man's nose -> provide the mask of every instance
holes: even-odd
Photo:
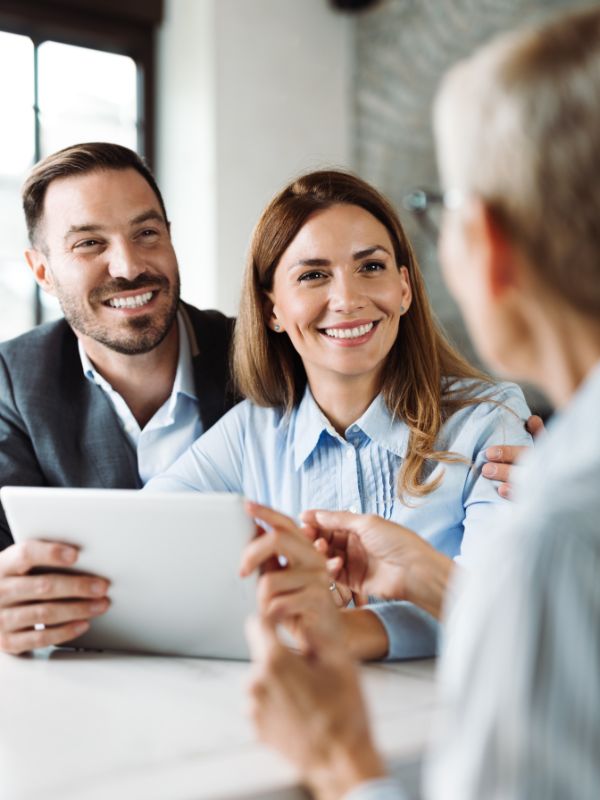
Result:
[[[124,240],[113,243],[110,250],[109,255],[108,271],[112,278],[121,277],[130,280],[132,280],[145,271],[146,267],[136,251],[135,245],[131,242]]]

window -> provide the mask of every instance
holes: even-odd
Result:
[[[69,144],[86,141],[114,141],[136,150],[152,161],[152,125],[153,27],[162,17],[162,2],[146,0],[143,4],[130,2],[122,12],[115,10],[118,4],[89,0],[50,2],[4,2],[0,0],[0,106],[3,111],[3,124],[0,128],[0,341],[11,337],[61,313],[55,300],[37,289],[23,259],[27,239],[20,198],[20,188],[27,171],[37,160]]]

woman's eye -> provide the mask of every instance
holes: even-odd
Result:
[[[365,272],[375,272],[382,271],[386,269],[386,265],[382,262],[378,261],[370,261],[363,264],[361,268]]]
[[[298,281],[301,282],[310,282],[321,279],[326,277],[325,273],[321,271],[317,270],[313,270],[309,272],[306,272],[299,276]]]

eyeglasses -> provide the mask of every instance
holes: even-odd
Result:
[[[403,197],[403,205],[406,210],[410,211],[429,236],[437,240],[441,227],[442,217],[444,210],[454,210],[460,207],[464,201],[464,194],[458,190],[452,190],[441,192],[419,188],[412,191]]]

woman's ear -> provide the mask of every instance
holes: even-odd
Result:
[[[403,280],[402,298],[401,305],[401,313],[404,314],[409,309],[412,302],[412,287],[410,282],[410,278],[407,266],[401,266],[399,270],[401,276]]]
[[[283,329],[281,323],[278,319],[276,309],[270,295],[265,294],[263,304],[263,312],[266,324],[272,330],[276,332],[281,332]]]

